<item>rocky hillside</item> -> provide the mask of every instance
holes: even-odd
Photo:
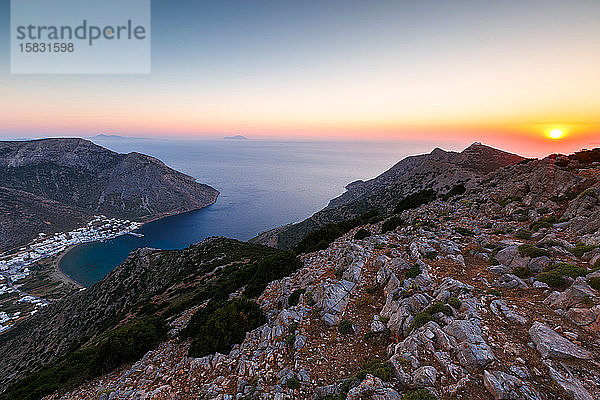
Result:
[[[477,143],[475,143],[460,153],[447,151],[437,148],[428,154],[407,157],[379,176],[366,182],[360,181],[353,182],[346,187],[347,192],[332,200],[326,208],[306,220],[296,224],[284,226],[263,233],[251,240],[254,242],[285,249],[293,248],[305,235],[331,222],[337,222],[356,217],[363,213],[376,209],[385,215],[393,211],[398,199],[425,189],[432,189],[440,193],[445,193],[459,183],[469,187],[474,186],[487,174],[499,168],[518,163],[524,158]]]
[[[179,333],[192,323],[206,322],[206,304],[190,303],[169,318],[170,332],[166,339],[135,361],[63,392],[52,394],[48,399],[108,399],[131,398],[162,399],[367,399],[376,400],[462,399],[593,400],[600,396],[600,208],[600,149],[590,161],[580,161],[577,155],[531,160],[499,169],[460,195],[437,199],[375,223],[355,227],[332,242],[326,249],[301,255],[302,267],[283,278],[274,280],[255,298],[266,318],[226,351],[197,356],[190,353],[194,342]],[[218,329],[237,329],[234,319],[219,311]],[[143,257],[163,257],[161,252],[133,255],[128,264]],[[166,267],[180,258],[174,257],[156,266]],[[118,281],[133,281],[122,270]],[[184,280],[194,288],[198,281]]]
[[[80,223],[78,216],[82,214],[94,215],[103,214],[108,216],[143,221],[174,213],[183,212],[208,206],[216,200],[218,192],[209,186],[195,182],[193,178],[170,168],[155,158],[137,153],[119,154],[82,139],[52,139],[0,142],[0,186],[8,201],[22,205],[10,213],[1,215],[0,224],[3,234],[0,238],[0,250],[25,243],[32,238],[31,233],[49,233],[77,227]],[[39,207],[27,207],[32,195],[44,202],[44,210]],[[17,224],[26,220],[28,229],[10,230],[10,226]],[[53,221],[48,221],[46,215],[54,215]]]
[[[0,372],[0,390],[5,390],[6,386],[75,349],[90,346],[116,327],[126,325],[146,315],[173,314],[199,304],[208,299],[227,295],[241,287],[230,278],[237,273],[249,270],[257,260],[284,252],[263,246],[250,244],[222,238],[211,238],[184,250],[170,251],[140,249],[130,254],[127,260],[95,285],[47,307],[42,311],[0,336],[0,358],[2,365]]]

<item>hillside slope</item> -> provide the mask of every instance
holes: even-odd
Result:
[[[426,189],[431,189],[443,194],[458,184],[463,184],[468,188],[476,184],[487,174],[502,167],[523,161],[523,157],[492,148],[478,143],[475,143],[459,153],[446,151],[437,148],[428,154],[408,157],[399,162],[387,171],[375,178],[365,182],[360,181],[354,182],[347,187],[347,192],[332,200],[327,207],[302,222],[277,228],[260,234],[250,241],[285,249],[293,248],[305,235],[329,223],[350,219],[375,209],[386,215],[392,212],[398,201],[408,195]]]
[[[207,299],[224,295],[226,299],[228,294],[214,291],[228,283],[229,276],[237,271],[248,268],[257,261],[282,252],[268,247],[222,238],[210,238],[186,249],[169,251],[146,249],[140,249],[132,252],[125,262],[112,271],[98,283],[87,289],[76,293],[48,306],[42,311],[0,336],[0,358],[2,365],[0,372],[0,392],[10,384],[74,349],[91,344],[116,327],[121,326],[149,313],[170,314],[181,308],[196,306]]]
[[[436,399],[592,400],[600,397],[600,231],[600,163],[577,161],[575,157],[554,156],[500,168],[464,193],[447,199],[439,198],[388,219],[355,227],[322,250],[302,255],[303,267],[282,279],[271,282],[256,300],[266,315],[266,322],[247,333],[244,340],[221,354],[213,352],[198,358],[189,355],[190,342],[172,336],[134,362],[62,393],[56,393],[47,400],[114,398],[189,399],[224,399],[379,400]],[[173,331],[185,327],[190,315],[201,311],[190,308],[172,323]],[[217,321],[226,329],[235,327],[224,317]],[[390,231],[382,229],[392,221],[396,224]],[[361,239],[354,238],[361,229],[367,232]]]
[[[3,215],[2,228],[6,233],[0,237],[0,250],[31,240],[30,231],[49,233],[64,229],[71,229],[80,225],[77,217],[71,219],[69,210],[77,210],[74,214],[102,215],[144,221],[166,215],[205,207],[215,202],[219,192],[209,186],[195,182],[193,178],[170,168],[155,158],[137,153],[119,154],[82,139],[68,138],[19,141],[0,142],[0,187],[26,192],[45,200],[46,206],[44,212],[37,212],[35,207],[15,208],[10,215]],[[10,230],[5,227],[20,223],[21,219],[29,221],[30,229],[22,230]],[[43,222],[48,214],[55,214],[62,224],[49,226]],[[18,197],[12,198],[9,190],[3,190],[5,197],[12,202],[19,202]],[[60,203],[50,211],[54,201]]]

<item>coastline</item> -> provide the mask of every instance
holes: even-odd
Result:
[[[53,263],[54,272],[54,276],[59,280],[65,284],[73,286],[79,289],[86,288],[85,286],[76,281],[68,275],[63,272],[60,266],[60,263],[63,257],[79,244],[75,244],[77,245],[72,245],[67,248],[57,256]]]
[[[78,289],[87,288],[62,271],[60,265],[61,259],[65,256],[74,248],[84,243],[79,243],[70,246],[57,255],[57,256],[53,263],[54,273],[55,278],[65,284],[73,286]],[[214,204],[218,200],[218,195],[213,202],[203,207],[186,210],[176,210],[163,213],[147,218],[136,221],[141,224],[136,230],[141,228],[147,224],[161,219],[206,208]]]

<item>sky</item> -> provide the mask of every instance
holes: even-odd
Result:
[[[571,151],[600,145],[600,1],[509,0],[337,1],[245,1],[152,0],[152,61],[150,74],[10,75],[9,34],[9,0],[0,0],[0,137],[87,136],[104,133],[132,136],[188,137],[207,138],[239,133],[252,138],[374,140],[416,140],[465,144],[478,141],[527,155]],[[547,133],[558,128],[566,135],[561,139],[549,139]]]

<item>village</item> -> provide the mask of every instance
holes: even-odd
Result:
[[[39,233],[37,238],[28,244],[14,251],[0,254],[0,299],[4,297],[10,300],[10,306],[8,310],[5,302],[0,302],[0,333],[10,329],[17,320],[33,314],[49,304],[47,300],[21,290],[22,284],[31,273],[31,268],[38,262],[49,257],[57,255],[72,246],[88,242],[108,240],[124,234],[130,233],[141,226],[141,223],[98,215],[94,217],[84,226],[68,232],[60,232],[50,235]]]

